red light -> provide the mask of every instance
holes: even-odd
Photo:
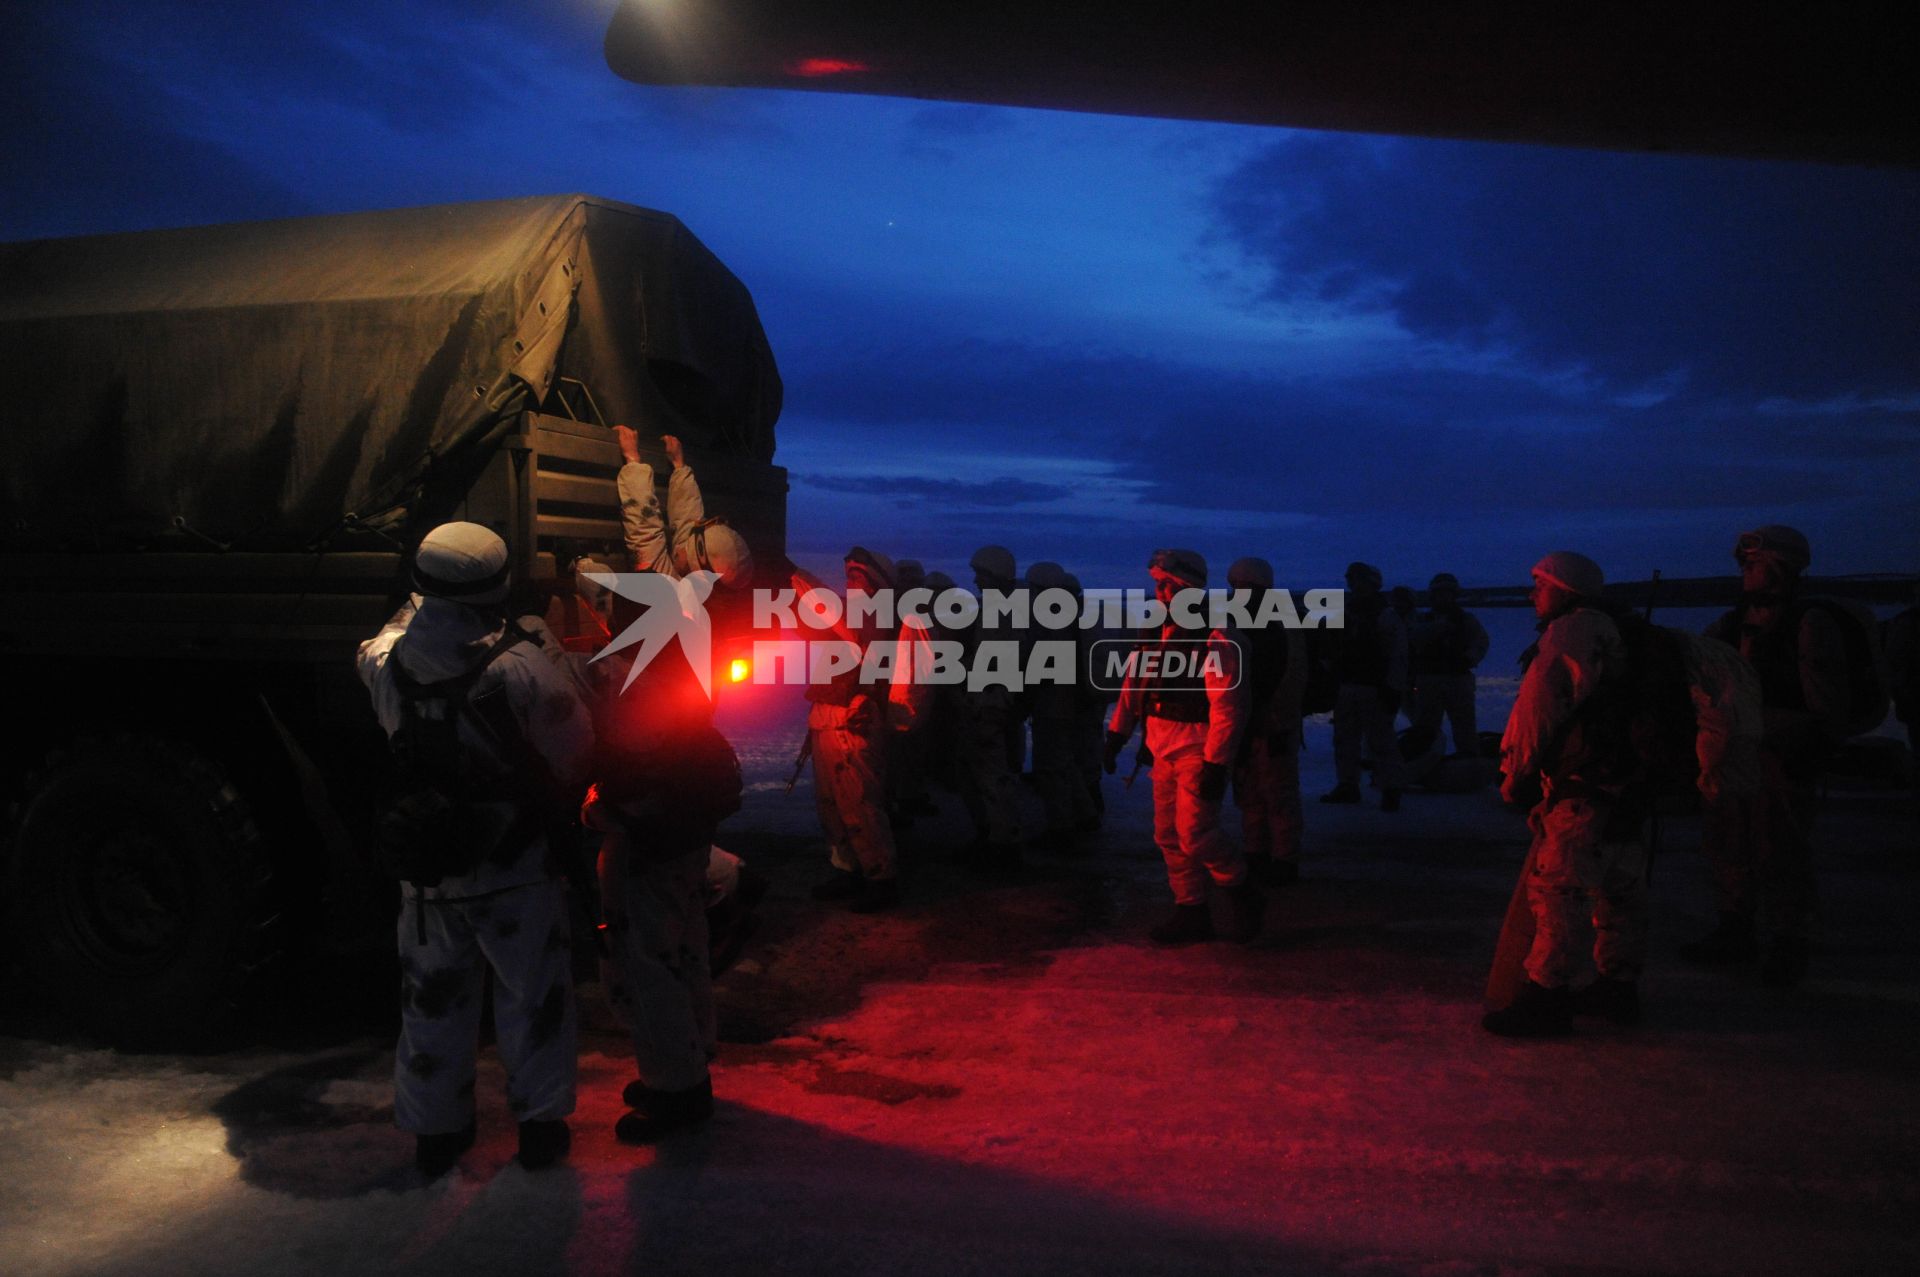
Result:
[[[730,661],[728,674],[730,682],[739,683],[746,681],[751,673],[751,666],[750,661],[744,658],[735,658]]]
[[[789,64],[786,69],[789,75],[806,78],[815,78],[860,73],[870,69],[867,65],[859,62],[826,58],[805,58]]]

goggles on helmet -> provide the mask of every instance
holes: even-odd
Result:
[[[1737,539],[1733,554],[1736,563],[1744,564],[1751,558],[1760,554],[1776,554],[1798,562],[1805,556],[1799,547],[1771,539],[1761,531],[1745,532]]]

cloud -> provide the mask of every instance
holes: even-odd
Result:
[[[1046,503],[1065,499],[1074,493],[1070,487],[1011,478],[971,481],[895,475],[871,474],[863,475],[798,475],[798,481],[829,492],[883,497],[901,509],[912,509],[930,502],[950,512],[979,508],[1006,508]]]
[[[1011,133],[1025,113],[997,107],[960,104],[938,104],[924,107],[913,114],[908,123],[909,130],[941,138],[977,138]]]
[[[74,17],[66,12],[27,10],[0,45],[0,71],[9,87],[10,113],[0,137],[0,238],[21,239],[232,220],[234,207],[247,207],[255,217],[290,216],[313,210],[248,158],[173,126],[177,112],[172,97],[146,80],[72,42]]]
[[[1319,304],[1388,314],[1414,336],[1469,348],[1507,348],[1539,364],[1583,366],[1611,383],[1646,383],[1685,370],[1694,393],[1805,396],[1851,389],[1872,397],[1914,390],[1920,347],[1920,175],[1907,171],[1642,156],[1483,144],[1296,134],[1228,171],[1213,194],[1220,233],[1267,273],[1267,305]]]

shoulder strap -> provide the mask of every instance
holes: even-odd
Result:
[[[487,650],[481,660],[465,671],[450,678],[433,682],[423,682],[406,670],[401,655],[406,635],[397,640],[389,655],[388,665],[392,672],[396,687],[404,699],[413,700],[431,696],[464,700],[465,694],[478,680],[487,668],[508,650],[522,642],[538,642],[512,620],[508,620],[500,637]]]

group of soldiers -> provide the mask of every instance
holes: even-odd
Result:
[[[1448,573],[1433,579],[1428,612],[1408,616],[1388,607],[1379,570],[1358,562],[1348,569],[1344,628],[1316,632],[1278,624],[1247,628],[1184,627],[1171,615],[1154,634],[1131,636],[1137,652],[1185,645],[1212,655],[1204,670],[1130,677],[1117,689],[1101,681],[1087,650],[1107,633],[1095,626],[1073,626],[1076,677],[1013,690],[1001,685],[927,687],[906,678],[864,685],[852,670],[808,692],[815,796],[835,872],[813,895],[871,913],[898,903],[896,830],[925,808],[928,774],[943,770],[973,819],[970,863],[991,873],[1018,867],[1024,845],[1065,852],[1101,825],[1101,773],[1115,773],[1136,727],[1142,734],[1136,762],[1152,766],[1156,842],[1167,865],[1176,907],[1150,934],[1158,944],[1182,944],[1215,938],[1208,888],[1218,888],[1230,906],[1226,937],[1248,941],[1259,933],[1265,903],[1260,888],[1297,880],[1303,825],[1299,770],[1303,718],[1312,709],[1333,709],[1340,783],[1323,802],[1358,802],[1363,745],[1370,750],[1385,809],[1396,810],[1404,781],[1395,715],[1407,708],[1417,735],[1432,741],[1447,720],[1458,756],[1478,754],[1473,670],[1487,652],[1486,630],[1458,604],[1459,582]],[[1038,593],[1059,588],[1080,601],[1080,582],[1054,562],[1036,562],[1021,577],[1011,550],[989,544],[969,561],[977,591]],[[847,594],[953,589],[953,580],[856,545],[844,558]],[[984,620],[958,633],[911,621],[847,636],[863,649],[887,643],[903,648],[895,667],[910,668],[909,646],[935,637],[958,638],[967,653],[994,639],[1032,639]],[[1160,604],[1209,586],[1207,564],[1196,551],[1169,548],[1152,555],[1147,578]],[[1224,584],[1256,614],[1276,582],[1266,559],[1246,557],[1230,566]],[[1045,805],[1045,829],[1021,838],[1017,780],[1031,723],[1032,780]],[[1241,811],[1241,840],[1223,834],[1219,815],[1230,785]],[[1316,682],[1332,692],[1324,707],[1308,700]],[[793,583],[803,591],[825,587],[799,573]]]
[[[707,909],[739,878],[739,863],[712,846],[716,824],[739,805],[739,768],[684,653],[638,663],[606,643],[635,620],[633,606],[587,588],[538,616],[512,606],[506,545],[486,527],[452,522],[429,532],[414,557],[411,598],[359,652],[358,669],[413,788],[381,816],[381,840],[404,883],[402,1029],[395,1062],[396,1114],[426,1175],[447,1171],[474,1142],[475,1052],[487,972],[522,1164],[538,1169],[567,1153],[577,1074],[567,876],[591,899],[612,1002],[632,1027],[637,1066],[615,1134],[641,1144],[709,1117],[715,1038]],[[1408,711],[1414,739],[1431,741],[1447,719],[1457,756],[1478,756],[1473,670],[1487,652],[1486,630],[1459,606],[1457,580],[1434,577],[1425,614],[1383,593],[1378,569],[1352,564],[1340,630],[1218,624],[1169,610],[1157,632],[1133,635],[1123,684],[1104,692],[1086,650],[1099,632],[1073,626],[1078,677],[1013,690],[997,683],[940,685],[909,677],[862,683],[858,667],[809,688],[808,745],[833,874],[812,894],[867,914],[899,903],[896,829],[927,810],[930,778],[949,777],[975,825],[970,862],[989,873],[1017,868],[1025,845],[1067,850],[1101,825],[1102,785],[1139,729],[1138,764],[1151,766],[1154,839],[1164,860],[1174,908],[1149,934],[1162,945],[1256,938],[1270,888],[1296,879],[1302,838],[1300,755],[1304,714],[1332,709],[1338,782],[1323,802],[1357,803],[1363,755],[1370,754],[1383,810],[1395,811],[1406,780],[1396,715]],[[1508,1037],[1558,1036],[1583,1012],[1634,1023],[1646,943],[1646,822],[1662,764],[1637,734],[1651,651],[1643,628],[1605,598],[1600,567],[1564,550],[1534,564],[1532,601],[1541,625],[1500,749],[1502,798],[1526,809],[1533,838],[1520,890],[1530,928],[1522,978],[1484,1026]],[[1776,985],[1805,974],[1813,897],[1809,840],[1814,780],[1839,737],[1848,685],[1847,646],[1832,617],[1798,597],[1810,549],[1796,530],[1767,526],[1738,539],[1743,599],[1704,637],[1664,646],[1692,689],[1708,852],[1722,893],[1720,924],[1683,953],[1710,965],[1754,961]],[[754,579],[751,550],[729,526],[705,519],[694,474],[670,438],[666,509],[632,432],[622,428],[619,488],[631,565],[690,590],[684,606]],[[935,619],[840,627],[854,645],[895,644],[908,671],[916,644],[1027,639],[987,619],[950,634]],[[1021,577],[1007,548],[986,545],[970,560],[976,590],[1082,593],[1057,563],[1033,563]],[[951,579],[857,545],[844,558],[848,592],[954,589]],[[1154,552],[1146,576],[1161,604],[1210,585],[1206,560],[1190,549]],[[1023,840],[1018,799],[1027,721],[1046,828]],[[1243,557],[1225,576],[1257,609],[1276,583],[1267,561]],[[1240,840],[1220,827],[1230,786],[1242,811]],[[570,863],[582,826],[598,846],[584,872]],[[1180,646],[1207,658],[1180,665],[1146,659]],[[1575,992],[1588,929],[1596,978]],[[801,591],[826,587],[791,568]]]
[[[1355,561],[1346,570],[1345,616],[1342,639],[1335,648],[1334,748],[1338,783],[1320,801],[1335,804],[1359,803],[1363,751],[1372,758],[1383,811],[1397,812],[1409,775],[1395,726],[1404,708],[1421,753],[1436,747],[1443,718],[1452,732],[1455,757],[1479,755],[1475,670],[1487,653],[1489,642],[1484,626],[1459,604],[1460,584],[1452,573],[1437,574],[1429,584],[1429,610],[1419,614],[1412,589],[1402,585],[1383,595],[1383,576],[1378,567]]]
[[[1607,598],[1599,565],[1570,550],[1545,555],[1531,570],[1541,638],[1523,657],[1524,677],[1496,757],[1482,762],[1509,805],[1527,811],[1532,842],[1518,893],[1527,929],[1518,978],[1483,1022],[1490,1032],[1521,1038],[1565,1034],[1578,1013],[1637,1023],[1646,941],[1647,825],[1663,792],[1682,782],[1698,791],[1721,910],[1717,926],[1681,953],[1704,966],[1758,961],[1766,983],[1790,986],[1806,974],[1814,899],[1809,845],[1814,781],[1846,732],[1851,656],[1839,614],[1801,596],[1811,550],[1799,531],[1775,524],[1741,535],[1734,550],[1744,586],[1739,604],[1701,637],[1651,626]],[[1434,577],[1423,613],[1409,591],[1384,592],[1380,570],[1356,561],[1348,570],[1341,630],[1185,628],[1171,616],[1139,648],[1192,644],[1216,656],[1205,672],[1130,677],[1115,698],[1093,686],[1029,690],[1025,706],[1002,690],[962,695],[948,727],[960,784],[989,864],[1014,863],[1011,746],[1025,712],[1033,717],[1034,781],[1048,800],[1049,828],[1034,841],[1055,844],[1098,823],[1099,777],[1087,765],[1087,744],[1101,739],[1101,768],[1113,774],[1137,727],[1152,771],[1155,841],[1166,865],[1174,910],[1148,933],[1161,945],[1258,936],[1266,903],[1261,889],[1296,879],[1302,830],[1299,772],[1302,717],[1311,709],[1332,709],[1337,784],[1320,801],[1356,804],[1369,756],[1382,811],[1398,811],[1410,752],[1434,753],[1443,719],[1453,735],[1453,759],[1479,759],[1474,670],[1488,653],[1487,631],[1459,602],[1459,582],[1448,573]],[[868,690],[874,709],[855,752],[818,743],[842,721],[815,704],[816,795],[838,873],[815,893],[870,912],[898,901],[886,775],[890,759],[913,753],[879,725],[891,721],[907,741],[928,716],[899,685]],[[1147,572],[1159,601],[1209,585],[1206,561],[1190,549],[1154,553]],[[859,548],[848,555],[850,589],[899,585],[897,567]],[[1011,552],[989,545],[972,560],[978,587],[1016,588]],[[1230,567],[1225,585],[1256,597],[1275,587],[1269,563],[1246,557]],[[1242,812],[1242,839],[1224,834],[1220,814],[1230,786]],[[1052,564],[1035,564],[1025,588],[1076,583]],[[1594,978],[1576,987],[1589,934]],[[1225,929],[1215,927],[1213,892],[1226,903]],[[1317,680],[1332,690],[1326,705],[1310,690]]]
[[[1099,827],[1104,804],[1099,782],[1100,711],[1107,700],[1086,677],[1016,690],[1001,681],[978,686],[937,684],[903,675],[881,684],[863,683],[858,670],[848,670],[829,683],[809,687],[808,747],[814,770],[814,793],[834,872],[812,892],[816,900],[844,902],[862,914],[890,908],[898,901],[896,831],[933,810],[927,786],[939,778],[960,795],[975,830],[967,861],[980,872],[1003,873],[1019,868],[1025,846],[1040,842],[1063,850]],[[913,668],[915,646],[956,641],[970,662],[986,643],[1031,644],[1031,631],[1007,618],[980,618],[966,628],[950,629],[928,614],[896,625],[843,634],[864,651],[875,644],[896,645],[902,671]],[[934,598],[957,587],[944,573],[926,573],[915,559],[898,560],[856,545],[845,555],[846,591],[874,595],[891,590],[896,599],[923,588]],[[1001,594],[1059,589],[1079,600],[1080,583],[1055,563],[1037,562],[1021,578],[1010,550],[987,545],[970,560],[976,590]],[[1032,778],[1046,808],[1046,830],[1032,838],[1023,837],[1018,795],[1029,719],[1032,725]],[[803,593],[823,589],[822,583],[797,570],[792,581]]]
[[[1796,984],[1808,970],[1815,891],[1810,847],[1816,780],[1844,737],[1863,671],[1861,649],[1847,642],[1845,612],[1804,596],[1802,580],[1812,555],[1806,536],[1791,527],[1771,524],[1740,535],[1733,551],[1743,582],[1740,601],[1699,636],[1653,627],[1604,598],[1602,569],[1572,551],[1551,553],[1534,565],[1532,601],[1541,624],[1502,743],[1503,799],[1527,809],[1532,841],[1521,886],[1533,937],[1524,950],[1524,975],[1508,1001],[1485,1016],[1484,1028],[1507,1037],[1553,1037],[1569,1033],[1578,1014],[1634,1025],[1640,1018],[1639,981],[1647,951],[1647,822],[1676,774],[1694,776],[1703,815],[1703,850],[1714,874],[1721,915],[1711,933],[1680,948],[1684,960],[1710,967],[1760,962],[1761,979],[1776,988]],[[1589,929],[1594,980],[1575,988]]]

